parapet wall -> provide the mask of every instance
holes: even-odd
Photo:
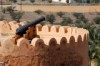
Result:
[[[15,34],[17,28],[27,23],[25,21],[18,23],[15,21],[7,21],[3,20],[5,21],[0,21],[0,34],[3,35]]]
[[[12,39],[7,39],[7,40],[3,42],[1,40],[0,49],[0,56],[1,54],[0,60],[1,60],[3,61],[8,63],[8,65],[13,66],[49,66],[53,64],[55,66],[61,66],[63,64],[69,65],[68,66],[72,64],[78,66],[88,66],[88,33],[89,33],[86,29],[74,27],[64,26],[56,25],[52,25],[54,26],[48,25],[42,26],[38,24],[36,27],[37,33],[40,37],[41,38],[33,38],[31,42],[31,44],[28,39],[22,38],[18,39],[16,46],[15,44],[14,44]],[[5,58],[2,60],[1,58],[1,57]]]
[[[47,37],[53,37],[57,39],[60,38],[65,37],[66,38],[68,43],[69,43],[71,37],[74,37],[76,43],[78,40],[79,35],[80,36],[83,42],[84,40],[84,39],[85,34],[87,38],[86,39],[88,38],[88,34],[89,34],[88,30],[81,28],[73,27],[67,26],[53,25],[55,26],[45,25],[46,26],[37,25],[37,34],[40,35],[41,38],[47,38],[45,37],[49,38]]]
[[[0,50],[1,52],[5,51],[4,50],[2,51],[2,48],[7,48],[6,47],[6,46],[9,47],[6,52],[9,51],[9,53],[10,53],[9,48],[12,52],[13,51],[12,46],[13,46],[16,47],[26,44],[28,44],[34,46],[34,47],[38,45],[36,44],[40,44],[43,45],[41,44],[45,45],[44,44],[48,46],[55,44],[62,45],[62,44],[67,45],[67,44],[76,45],[80,45],[82,42],[82,46],[86,45],[84,44],[88,42],[88,34],[89,34],[88,30],[81,28],[67,26],[53,25],[54,26],[48,25],[43,26],[39,24],[36,26],[37,34],[38,36],[39,34],[40,38],[34,38],[31,42],[30,44],[29,41],[27,39],[23,38],[19,39],[16,46],[14,46],[13,42],[12,41],[8,39],[9,40],[2,42],[1,40],[1,44],[0,46],[1,50]],[[15,34],[17,28],[21,26],[21,24],[14,22],[16,21],[8,22],[10,23],[5,22],[1,21],[3,22],[0,22],[0,26],[1,34],[8,34],[10,33]],[[25,23],[22,23],[23,26]],[[11,46],[7,46],[10,45],[11,45]],[[4,55],[6,55],[5,53]]]

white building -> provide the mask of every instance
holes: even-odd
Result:
[[[53,2],[64,3],[71,3],[71,0],[52,0]]]

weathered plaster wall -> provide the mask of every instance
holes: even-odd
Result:
[[[37,30],[37,34],[40,35],[40,38],[34,38],[31,42],[31,43],[26,39],[25,38],[21,38],[17,41],[17,45],[14,44],[12,40],[13,39],[7,39],[7,40],[3,42],[1,40],[0,51],[0,61],[3,61],[7,63],[8,65],[9,66],[52,66],[50,65],[58,66],[67,65],[67,66],[71,65],[78,66],[88,66],[88,59],[89,61],[88,52],[88,31],[82,28],[72,27],[66,26],[54,25],[56,26],[47,25],[43,26],[39,25],[36,26]],[[16,23],[10,22],[6,24],[7,26],[12,27],[7,24],[13,25],[16,25]],[[16,29],[15,27],[13,30]],[[7,32],[9,29],[6,31]],[[0,23],[2,23],[1,21]]]

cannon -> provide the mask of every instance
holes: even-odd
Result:
[[[25,39],[31,40],[35,37],[38,37],[39,39],[39,37],[36,32],[36,26],[35,28],[36,24],[37,24],[45,20],[45,17],[42,16],[38,18],[39,19],[34,20],[31,22],[20,27],[16,29],[16,34],[12,39],[14,42],[14,44],[17,44],[17,40],[21,38],[22,37],[27,38]]]
[[[33,26],[34,26],[39,23],[45,20],[45,17],[42,16],[38,18],[39,19],[34,20],[31,22],[18,28],[17,30],[16,28],[16,35],[24,36],[22,35],[25,34],[26,32],[27,29],[28,31],[28,27]]]

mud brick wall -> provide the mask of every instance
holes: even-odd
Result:
[[[0,61],[3,61],[9,65],[7,66],[71,66],[69,65],[78,66],[88,66],[89,57],[88,56],[88,36],[89,32],[86,29],[74,27],[64,26],[56,25],[50,26],[52,25],[44,25],[46,26],[37,25],[36,28],[37,29],[37,33],[40,37],[41,38],[36,38],[32,39],[31,43],[26,39],[25,38],[21,38],[17,41],[17,45],[13,44],[12,40],[11,39],[7,39],[7,40],[3,42],[1,40],[0,51]]]

